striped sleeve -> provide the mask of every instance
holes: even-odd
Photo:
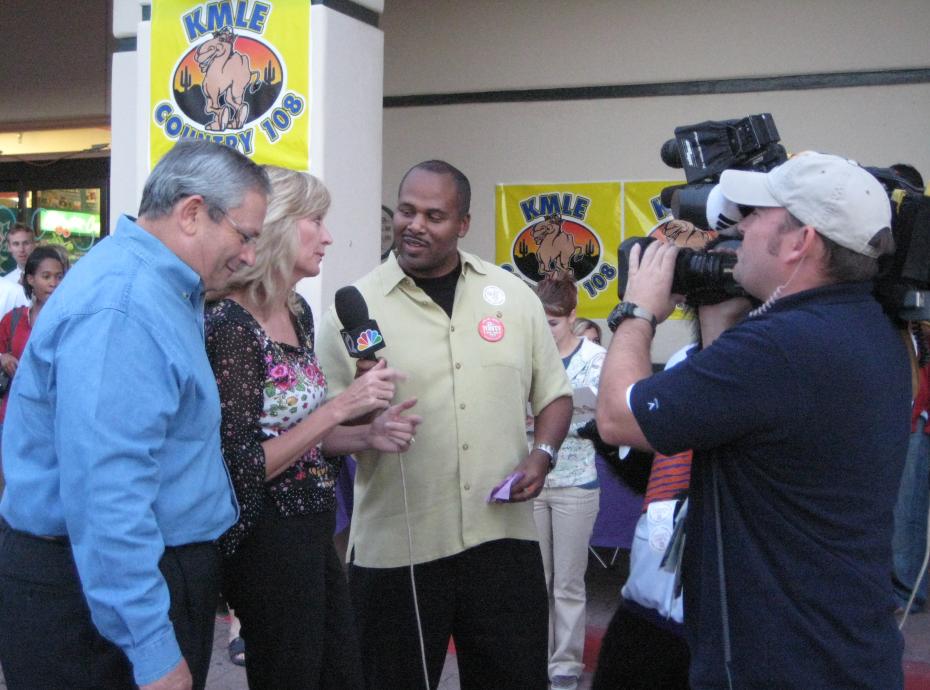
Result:
[[[652,501],[669,500],[688,490],[689,485],[692,456],[692,451],[688,450],[672,455],[655,454],[643,503],[643,513],[647,508]]]

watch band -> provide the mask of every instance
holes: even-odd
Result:
[[[549,470],[551,471],[555,467],[557,456],[557,450],[548,444],[542,443],[534,444],[534,450],[539,450],[545,453],[549,456]]]
[[[652,328],[653,335],[655,334],[657,323],[657,319],[652,313],[636,304],[631,302],[622,302],[616,306],[607,319],[608,326],[612,332],[615,332],[620,323],[629,318],[639,318],[647,321]]]

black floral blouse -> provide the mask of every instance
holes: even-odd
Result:
[[[265,458],[261,443],[288,430],[306,417],[325,401],[326,381],[313,349],[314,325],[309,305],[298,296],[300,315],[294,318],[299,347],[273,341],[248,311],[236,302],[226,299],[208,307],[206,315],[206,349],[217,380],[222,412],[221,439],[224,458],[228,466],[240,508],[240,520],[220,538],[220,549],[230,556],[260,518],[267,499],[284,517],[335,510],[336,505],[334,486],[340,467],[338,458],[325,458],[319,445],[309,449],[301,458],[272,480],[265,482]]]

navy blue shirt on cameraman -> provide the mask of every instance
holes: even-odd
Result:
[[[649,443],[663,454],[695,449],[683,569],[686,626],[692,654],[690,681],[695,688],[727,687],[714,492],[718,491],[732,665],[732,687],[843,687],[886,689],[903,686],[901,659],[903,643],[892,616],[891,551],[892,512],[907,444],[911,385],[905,343],[871,296],[869,283],[844,283],[801,292],[778,300],[764,315],[749,318],[725,332],[709,347],[675,368],[634,384],[630,406]]]

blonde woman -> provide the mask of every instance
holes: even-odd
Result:
[[[312,175],[269,166],[272,191],[261,235],[233,225],[245,242],[256,241],[256,262],[234,274],[229,293],[207,311],[207,349],[216,377],[222,405],[221,441],[240,507],[240,520],[219,541],[224,558],[223,591],[241,621],[249,688],[362,688],[361,666],[344,575],[332,543],[335,509],[334,486],[342,455],[370,447],[387,452],[406,451],[420,418],[404,413],[415,401],[390,406],[398,373],[381,363],[356,380],[346,391],[326,404],[326,381],[314,351],[314,325],[309,306],[293,289],[300,279],[317,275],[331,236],[323,221],[331,200],[325,186]],[[342,423],[381,410],[372,423],[346,427]]]
[[[602,332],[600,326],[595,322],[586,318],[577,318],[572,328],[572,334],[579,336],[584,337],[598,345],[602,345]]]

